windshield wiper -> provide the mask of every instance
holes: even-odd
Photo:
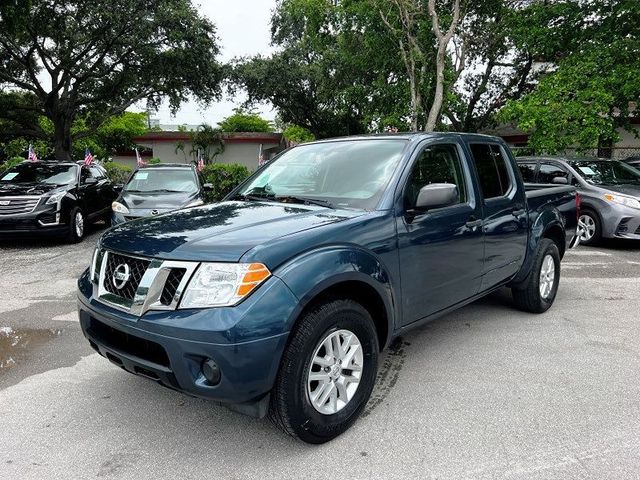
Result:
[[[281,196],[277,196],[274,198],[278,201],[291,201],[300,203],[304,204],[308,204],[326,207],[328,208],[335,209],[331,202],[322,199],[318,199],[300,196],[288,195]]]
[[[255,201],[274,200],[276,195],[270,194],[266,194],[254,193],[252,194],[236,194],[232,199],[238,199],[246,201]]]

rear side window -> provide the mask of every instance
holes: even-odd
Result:
[[[524,182],[529,183],[535,183],[535,178],[536,162],[528,162],[526,163],[517,163],[522,176]]]
[[[550,184],[553,183],[553,179],[557,177],[567,178],[568,180],[569,172],[565,170],[561,167],[557,165],[549,163],[542,163],[540,166],[539,179],[539,183],[546,183]]]
[[[470,146],[475,162],[484,198],[487,199],[504,196],[511,189],[511,181],[506,161],[498,145],[488,144],[471,144]]]

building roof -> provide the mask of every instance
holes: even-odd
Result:
[[[225,143],[280,143],[282,140],[282,133],[258,132],[239,132],[237,133],[222,133],[222,138]],[[190,132],[172,131],[159,131],[157,132],[148,132],[140,136],[134,137],[133,141],[138,144],[142,144],[154,142],[168,142],[191,141]]]

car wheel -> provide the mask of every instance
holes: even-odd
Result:
[[[372,318],[365,308],[352,300],[334,300],[316,306],[299,320],[292,332],[289,343],[284,352],[275,386],[271,395],[269,416],[276,425],[285,432],[308,443],[318,444],[330,441],[348,429],[356,420],[364,408],[371,394],[377,373],[378,341]]]
[[[69,242],[73,243],[77,243],[81,242],[85,235],[86,221],[85,217],[81,209],[76,206],[70,213],[69,227],[69,231],[67,237]]]
[[[558,246],[552,241],[543,237],[540,242],[536,251],[531,270],[524,283],[512,288],[512,294],[514,301],[518,308],[533,313],[542,313],[548,310],[552,305],[557,294],[560,277],[560,256]]]
[[[601,238],[602,231],[600,219],[596,213],[591,210],[583,210],[580,215],[578,225],[580,232],[580,243],[584,245],[593,245],[598,243]]]

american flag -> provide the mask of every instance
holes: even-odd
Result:
[[[85,150],[85,152],[84,165],[87,166],[91,165],[93,162],[94,158],[90,151],[88,147]]]
[[[137,163],[137,167],[141,167],[145,165],[146,165],[146,163],[141,157],[137,148],[135,148],[136,158]]]
[[[38,160],[37,153],[36,155],[35,151],[30,143],[28,150],[28,160],[33,162],[37,162]]]
[[[261,166],[265,164],[266,163],[265,156],[263,150],[263,144],[260,144],[259,148],[258,157],[258,165]]]
[[[198,150],[198,155],[197,168],[198,172],[202,172],[204,170],[205,166],[204,159],[200,150]]]

